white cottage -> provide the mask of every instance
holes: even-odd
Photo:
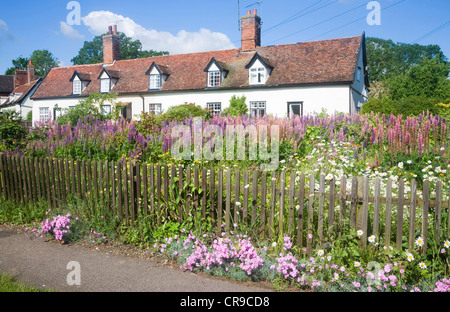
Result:
[[[366,56],[365,35],[352,37],[260,47],[261,19],[254,10],[241,18],[241,47],[236,49],[161,56],[128,60],[120,60],[120,42],[116,27],[109,27],[109,34],[103,37],[103,63],[52,68],[33,96],[33,121],[42,121],[57,117],[58,112],[57,108],[70,108],[93,92],[116,93],[120,101],[128,104],[122,113],[128,118],[135,117],[144,112],[158,113],[167,110],[170,106],[191,103],[210,109],[215,113],[219,113],[228,106],[232,95],[245,96],[250,114],[270,114],[282,117],[288,115],[320,112],[324,109],[330,113],[338,112],[351,113],[357,112],[368,99],[368,80],[366,68]],[[110,109],[105,105],[104,110]]]

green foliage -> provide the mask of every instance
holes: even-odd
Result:
[[[27,132],[27,128],[22,125],[23,120],[22,119],[19,112],[11,110],[7,110],[0,114],[0,138],[3,143],[5,148],[9,150],[13,150],[17,147],[21,148],[20,147],[24,144],[22,139],[26,136]]]
[[[230,100],[228,110],[224,110],[224,114],[227,114],[231,116],[239,116],[244,115],[248,113],[248,108],[246,102],[246,96],[238,97],[234,94]]]
[[[34,50],[28,59],[21,56],[12,61],[13,67],[7,69],[5,73],[7,75],[14,75],[15,69],[26,69],[28,65],[30,58],[35,68],[35,75],[42,77],[46,75],[49,70],[53,67],[58,67],[60,63],[58,59],[49,51],[44,49],[45,50]]]
[[[29,61],[30,60],[21,56],[13,60],[12,61],[13,67],[8,68],[5,73],[5,75],[14,75],[16,69],[22,69],[27,68]]]
[[[74,107],[68,109],[63,112],[62,116],[59,117],[57,121],[60,125],[69,123],[73,126],[76,125],[80,118],[83,118],[88,116],[92,116],[101,120],[114,119],[118,119],[122,108],[117,100],[117,94],[104,94],[99,92],[95,92],[90,94],[87,98],[79,101],[79,104]],[[101,112],[101,106],[105,104],[111,105],[111,114],[106,115]]]
[[[186,103],[184,104],[175,106],[171,106],[164,114],[162,114],[161,118],[163,118],[171,120],[182,121],[187,118],[191,117],[206,117],[208,112],[199,106],[192,103],[188,104]]]
[[[103,43],[102,38],[104,34],[103,35],[95,36],[92,41],[85,41],[83,47],[79,50],[78,55],[72,58],[71,60],[74,65],[87,64],[94,64],[103,62]],[[142,43],[138,40],[132,40],[132,38],[128,37],[123,33],[119,32],[120,40],[120,52],[122,61],[123,60],[150,57],[162,55],[166,55],[170,54],[166,51],[142,50]]]
[[[425,46],[417,44],[395,43],[391,40],[387,40],[379,38],[368,37],[366,42],[368,69],[368,74],[370,81],[382,81],[393,76],[400,75],[407,71],[412,67],[420,63],[423,57],[434,59],[438,62],[442,63],[446,62],[446,58],[438,45],[429,45]]]

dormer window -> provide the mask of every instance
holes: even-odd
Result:
[[[103,93],[108,93],[110,90],[110,79],[108,78],[102,78],[101,81],[100,92]]]
[[[215,58],[212,58],[204,70],[207,74],[207,87],[210,88],[219,87],[222,83],[226,76],[228,72],[225,63],[217,61]]]
[[[82,91],[82,85],[81,80],[77,77],[78,79],[74,79],[73,84],[73,94],[76,95],[80,95]]]
[[[153,62],[149,69],[147,70],[146,74],[149,75],[149,89],[152,90],[160,90],[163,85],[163,84],[168,78],[170,74],[170,70],[168,66],[159,65],[154,62]]]
[[[257,52],[246,66],[249,71],[249,85],[264,85],[267,81],[273,69],[273,67],[269,64],[267,60],[263,59]]]
[[[150,89],[160,89],[161,87],[161,75],[159,74],[150,74]]]
[[[221,81],[220,76],[220,71],[216,70],[218,71],[208,71],[208,87],[216,87],[220,86]]]
[[[103,69],[99,76],[98,75],[98,79],[100,79],[100,92],[103,93],[107,93],[111,91],[118,82],[120,78],[120,69],[119,71],[108,69]]]
[[[264,84],[266,81],[266,72],[267,70],[263,67],[254,67],[250,69],[250,84]]]
[[[70,81],[72,82],[72,94],[75,95],[81,95],[84,89],[89,84],[90,80],[90,74],[86,73],[82,73],[75,71]]]

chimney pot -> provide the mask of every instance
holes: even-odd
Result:
[[[113,34],[116,35],[117,35],[117,25],[114,25],[113,28]]]
[[[247,12],[247,16],[250,16],[251,14],[251,10],[248,10]]]
[[[257,9],[254,9],[253,11],[253,15],[255,15],[256,17],[257,13]]]
[[[112,34],[112,26],[108,26],[108,34]]]
[[[247,16],[241,17],[241,47],[243,51],[248,51],[255,50],[261,43],[261,18],[255,14],[257,9],[253,10],[254,15],[251,14],[251,11],[248,11]]]

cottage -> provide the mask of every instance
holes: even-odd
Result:
[[[20,113],[21,118],[26,119],[28,113],[32,111],[33,103],[31,97],[34,93],[42,80],[42,78],[35,76],[34,66],[30,59],[27,69],[16,69],[14,75],[2,77],[10,77],[10,87],[9,92],[2,95],[0,95],[0,112],[3,112],[7,110],[11,110]]]
[[[353,113],[359,111],[363,103],[367,101],[368,91],[368,82],[366,62],[365,35],[335,39],[268,46],[261,46],[261,19],[254,10],[241,18],[241,47],[235,49],[163,56],[129,60],[120,60],[120,42],[116,26],[110,26],[108,34],[103,37],[103,63],[52,68],[32,97],[35,102],[33,106],[33,121],[43,121],[57,117],[59,112],[56,108],[70,108],[93,92],[116,93],[120,101],[128,104],[122,113],[128,118],[137,116],[143,112],[159,113],[174,105],[193,103],[209,109],[218,114],[229,105],[229,101],[233,95],[246,97],[249,112],[253,115],[271,114],[281,116],[319,112],[325,109],[330,113],[337,112]],[[108,112],[111,108],[105,105],[103,111]]]

